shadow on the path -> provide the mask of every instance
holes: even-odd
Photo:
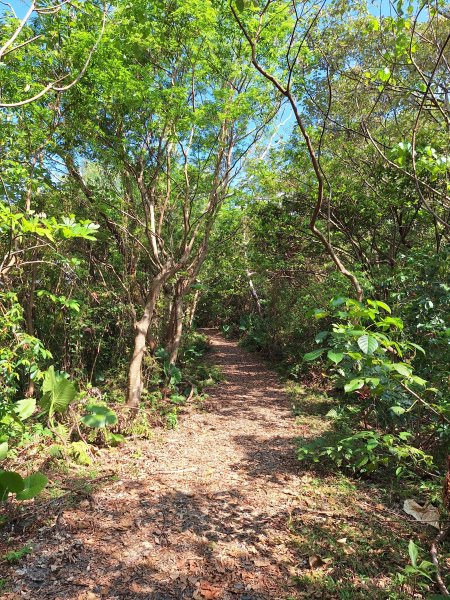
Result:
[[[265,500],[264,484],[268,481],[283,485],[282,478],[298,471],[292,435],[292,415],[288,399],[284,394],[276,376],[260,360],[216,335],[213,340],[212,361],[224,370],[227,383],[211,389],[208,411],[220,418],[219,427],[228,428],[224,457],[243,456],[235,465],[228,462],[221,492],[208,490],[207,475],[196,480],[191,475],[186,490],[181,483],[158,477],[149,465],[142,466],[146,479],[117,482],[61,513],[56,525],[42,528],[36,540],[36,552],[29,557],[20,574],[23,591],[34,600],[164,600],[175,599],[214,600],[281,600],[280,590],[289,579],[290,556],[280,537],[285,531],[289,516],[284,506],[263,502],[252,504],[250,490],[257,488]],[[194,420],[194,424],[201,433],[206,423]],[[234,418],[241,423],[234,436],[232,430]],[[212,464],[219,471],[222,463]],[[233,478],[241,479],[241,487]],[[175,453],[172,462],[177,465]]]
[[[278,425],[290,419],[292,415],[290,404],[281,387],[277,375],[266,366],[262,359],[238,347],[235,342],[224,339],[215,332],[209,332],[213,349],[211,360],[223,371],[225,378],[225,384],[210,389],[211,411],[225,418],[242,417],[255,421],[263,428],[273,427],[275,423]]]
[[[233,466],[237,469],[246,471],[247,475],[251,478],[263,478],[274,483],[281,484],[287,475],[298,475],[301,469],[300,464],[295,455],[295,451],[298,439],[293,437],[286,437],[276,436],[272,438],[262,440],[255,436],[236,436],[234,439],[237,445],[245,449],[245,459]]]
[[[43,532],[46,540],[39,548],[39,555],[31,555],[21,573],[24,597],[40,600],[182,600],[186,599],[255,600],[279,600],[298,597],[296,593],[308,593],[310,598],[364,600],[368,597],[381,600],[387,597],[382,588],[388,563],[390,569],[400,570],[405,561],[397,547],[387,548],[385,525],[357,511],[338,520],[304,512],[300,507],[289,513],[280,509],[271,514],[247,506],[245,496],[239,488],[230,488],[213,494],[195,493],[173,490],[160,495],[135,482],[125,482],[126,493],[136,492],[132,501],[104,501],[96,506],[72,511],[70,521],[62,520],[57,530]],[[292,545],[294,560],[290,559],[277,541],[279,532],[288,526],[294,534]],[[283,596],[279,596],[279,582],[290,578],[291,586]],[[319,566],[310,569],[310,556],[316,556]],[[86,533],[86,523],[92,524]]]
[[[88,589],[92,595],[85,599],[151,600],[197,598],[211,598],[251,600],[268,600],[274,598],[270,589],[279,587],[280,578],[285,579],[286,564],[278,554],[272,540],[274,531],[284,528],[288,515],[283,512],[272,515],[245,505],[245,498],[240,490],[233,488],[212,494],[190,493],[177,490],[158,495],[135,482],[126,483],[126,492],[133,495],[133,501],[103,500],[91,510],[87,507],[71,511],[66,520],[63,515],[57,530],[42,531],[44,538],[37,555],[30,556],[22,573],[22,585],[34,599],[85,598],[79,593]],[[91,568],[94,576],[89,575]]]

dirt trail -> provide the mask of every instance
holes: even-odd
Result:
[[[281,600],[296,596],[288,589],[289,575],[295,562],[288,543],[287,522],[299,485],[294,439],[298,434],[288,401],[276,377],[259,358],[238,347],[235,342],[226,340],[213,331],[208,331],[213,348],[211,360],[221,368],[226,380],[212,389],[205,410],[191,410],[176,430],[165,433],[161,439],[140,444],[137,451],[132,442],[114,458],[121,479],[107,485],[73,508],[65,510],[54,525],[41,529],[32,555],[14,572],[20,598],[93,600],[98,599],[164,600],[175,599]]]

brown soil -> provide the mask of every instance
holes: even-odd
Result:
[[[142,442],[137,447],[132,441],[110,458],[120,479],[108,483],[71,508],[66,507],[53,522],[36,532],[33,553],[12,570],[15,593],[9,597],[34,599],[121,600],[209,599],[278,600],[296,596],[289,589],[289,581],[295,565],[295,558],[289,547],[288,516],[295,502],[299,482],[294,440],[299,434],[286,396],[275,375],[259,358],[209,330],[213,350],[211,360],[221,368],[226,380],[210,390],[207,406],[190,410],[177,429],[160,435],[158,439]]]

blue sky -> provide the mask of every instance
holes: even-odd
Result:
[[[378,16],[380,13],[380,7],[382,14],[389,14],[390,10],[389,0],[375,0],[375,2],[369,1],[369,9],[373,14]],[[30,2],[23,0],[9,0],[9,2],[15,11],[18,17],[23,17],[27,10],[30,5]],[[0,14],[3,13],[6,8],[6,6],[0,3]]]
[[[20,0],[9,0],[9,3],[12,7],[16,13],[19,18],[23,17],[26,13],[30,5],[30,3],[28,2],[24,2]],[[0,4],[0,14],[9,8],[5,4]]]

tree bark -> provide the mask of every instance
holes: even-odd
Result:
[[[33,263],[31,273],[31,278],[30,285],[25,308],[25,315],[26,331],[30,336],[34,336],[34,320],[33,316],[34,304],[34,297],[36,282],[37,265]],[[34,382],[30,377],[27,388],[25,392],[25,397],[33,397],[35,388]]]
[[[188,309],[187,324],[188,329],[192,329],[197,308],[200,297],[200,289],[197,289],[194,294],[192,301]]]
[[[183,328],[183,302],[184,294],[182,290],[177,289],[172,305],[170,337],[168,348],[170,363],[175,364],[177,360],[180,346]]]
[[[156,276],[151,286],[146,302],[143,314],[140,320],[135,322],[134,327],[135,331],[134,348],[129,368],[128,387],[127,406],[136,409],[139,407],[143,386],[142,377],[142,362],[147,346],[147,338],[150,326],[151,326],[156,305],[163,284],[168,277],[167,273],[163,272]]]

